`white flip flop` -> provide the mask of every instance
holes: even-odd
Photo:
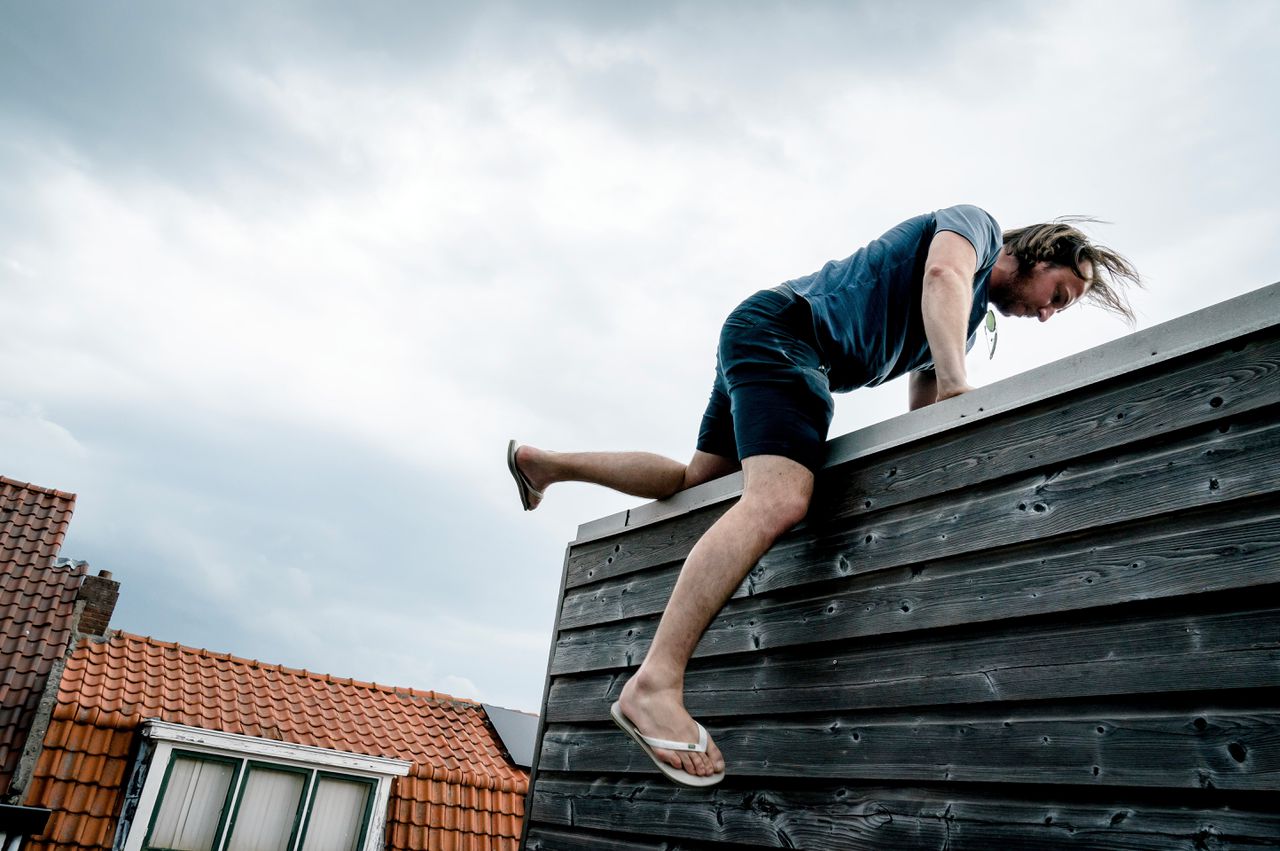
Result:
[[[720,783],[726,775],[723,771],[707,776],[694,775],[665,763],[654,753],[654,747],[681,752],[707,753],[708,735],[701,723],[697,724],[699,740],[695,743],[670,741],[646,736],[640,733],[633,723],[622,712],[618,702],[614,702],[610,709],[611,719],[639,745],[664,775],[677,784],[692,787],[708,787]]]
[[[521,501],[525,511],[532,511],[537,505],[533,503],[533,499],[541,500],[544,494],[536,490],[529,481],[519,469],[516,462],[516,453],[520,445],[513,438],[509,443],[507,454],[508,467],[517,485]]]

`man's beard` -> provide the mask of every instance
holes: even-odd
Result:
[[[988,288],[988,301],[998,312],[1007,317],[1018,315],[1013,312],[1015,306],[1024,302],[1025,292],[1032,276],[1019,268],[1004,286],[997,288]]]

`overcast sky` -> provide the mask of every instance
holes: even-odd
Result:
[[[523,514],[503,460],[508,437],[554,448],[641,448],[688,457],[709,388],[719,323],[742,297],[845,256],[905,217],[958,202],[981,204],[1007,228],[1073,212],[1106,218],[1093,234],[1131,257],[1151,285],[1135,299],[1143,328],[1280,280],[1279,4],[1274,2],[702,3],[0,2],[0,473],[80,495],[63,554],[112,571],[123,584],[115,628],[341,676],[433,689],[531,711],[539,707],[565,544],[580,524],[637,503],[584,485],[557,486],[539,512]],[[974,349],[970,378],[984,384],[1128,333],[1122,322],[1086,306],[1041,325],[1004,319],[995,360]],[[902,382],[838,399],[833,436],[901,413],[907,394]]]

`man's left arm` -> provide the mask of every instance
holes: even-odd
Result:
[[[967,381],[965,359],[969,316],[972,308],[973,280],[977,267],[977,257],[974,247],[965,237],[950,231],[940,231],[932,239],[926,261],[921,301],[921,308],[925,331],[934,364],[937,402],[973,390]]]
[[[913,411],[932,404],[937,400],[937,384],[935,371],[931,368],[912,372],[909,376],[909,410]]]

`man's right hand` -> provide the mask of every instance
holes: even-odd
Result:
[[[910,374],[909,385],[909,410],[915,410],[945,399],[961,395],[974,389],[973,387],[964,382],[956,382],[944,383],[940,381],[935,370],[923,369]]]
[[[936,398],[939,402],[971,391],[975,388],[965,383],[946,386],[939,382]]]

